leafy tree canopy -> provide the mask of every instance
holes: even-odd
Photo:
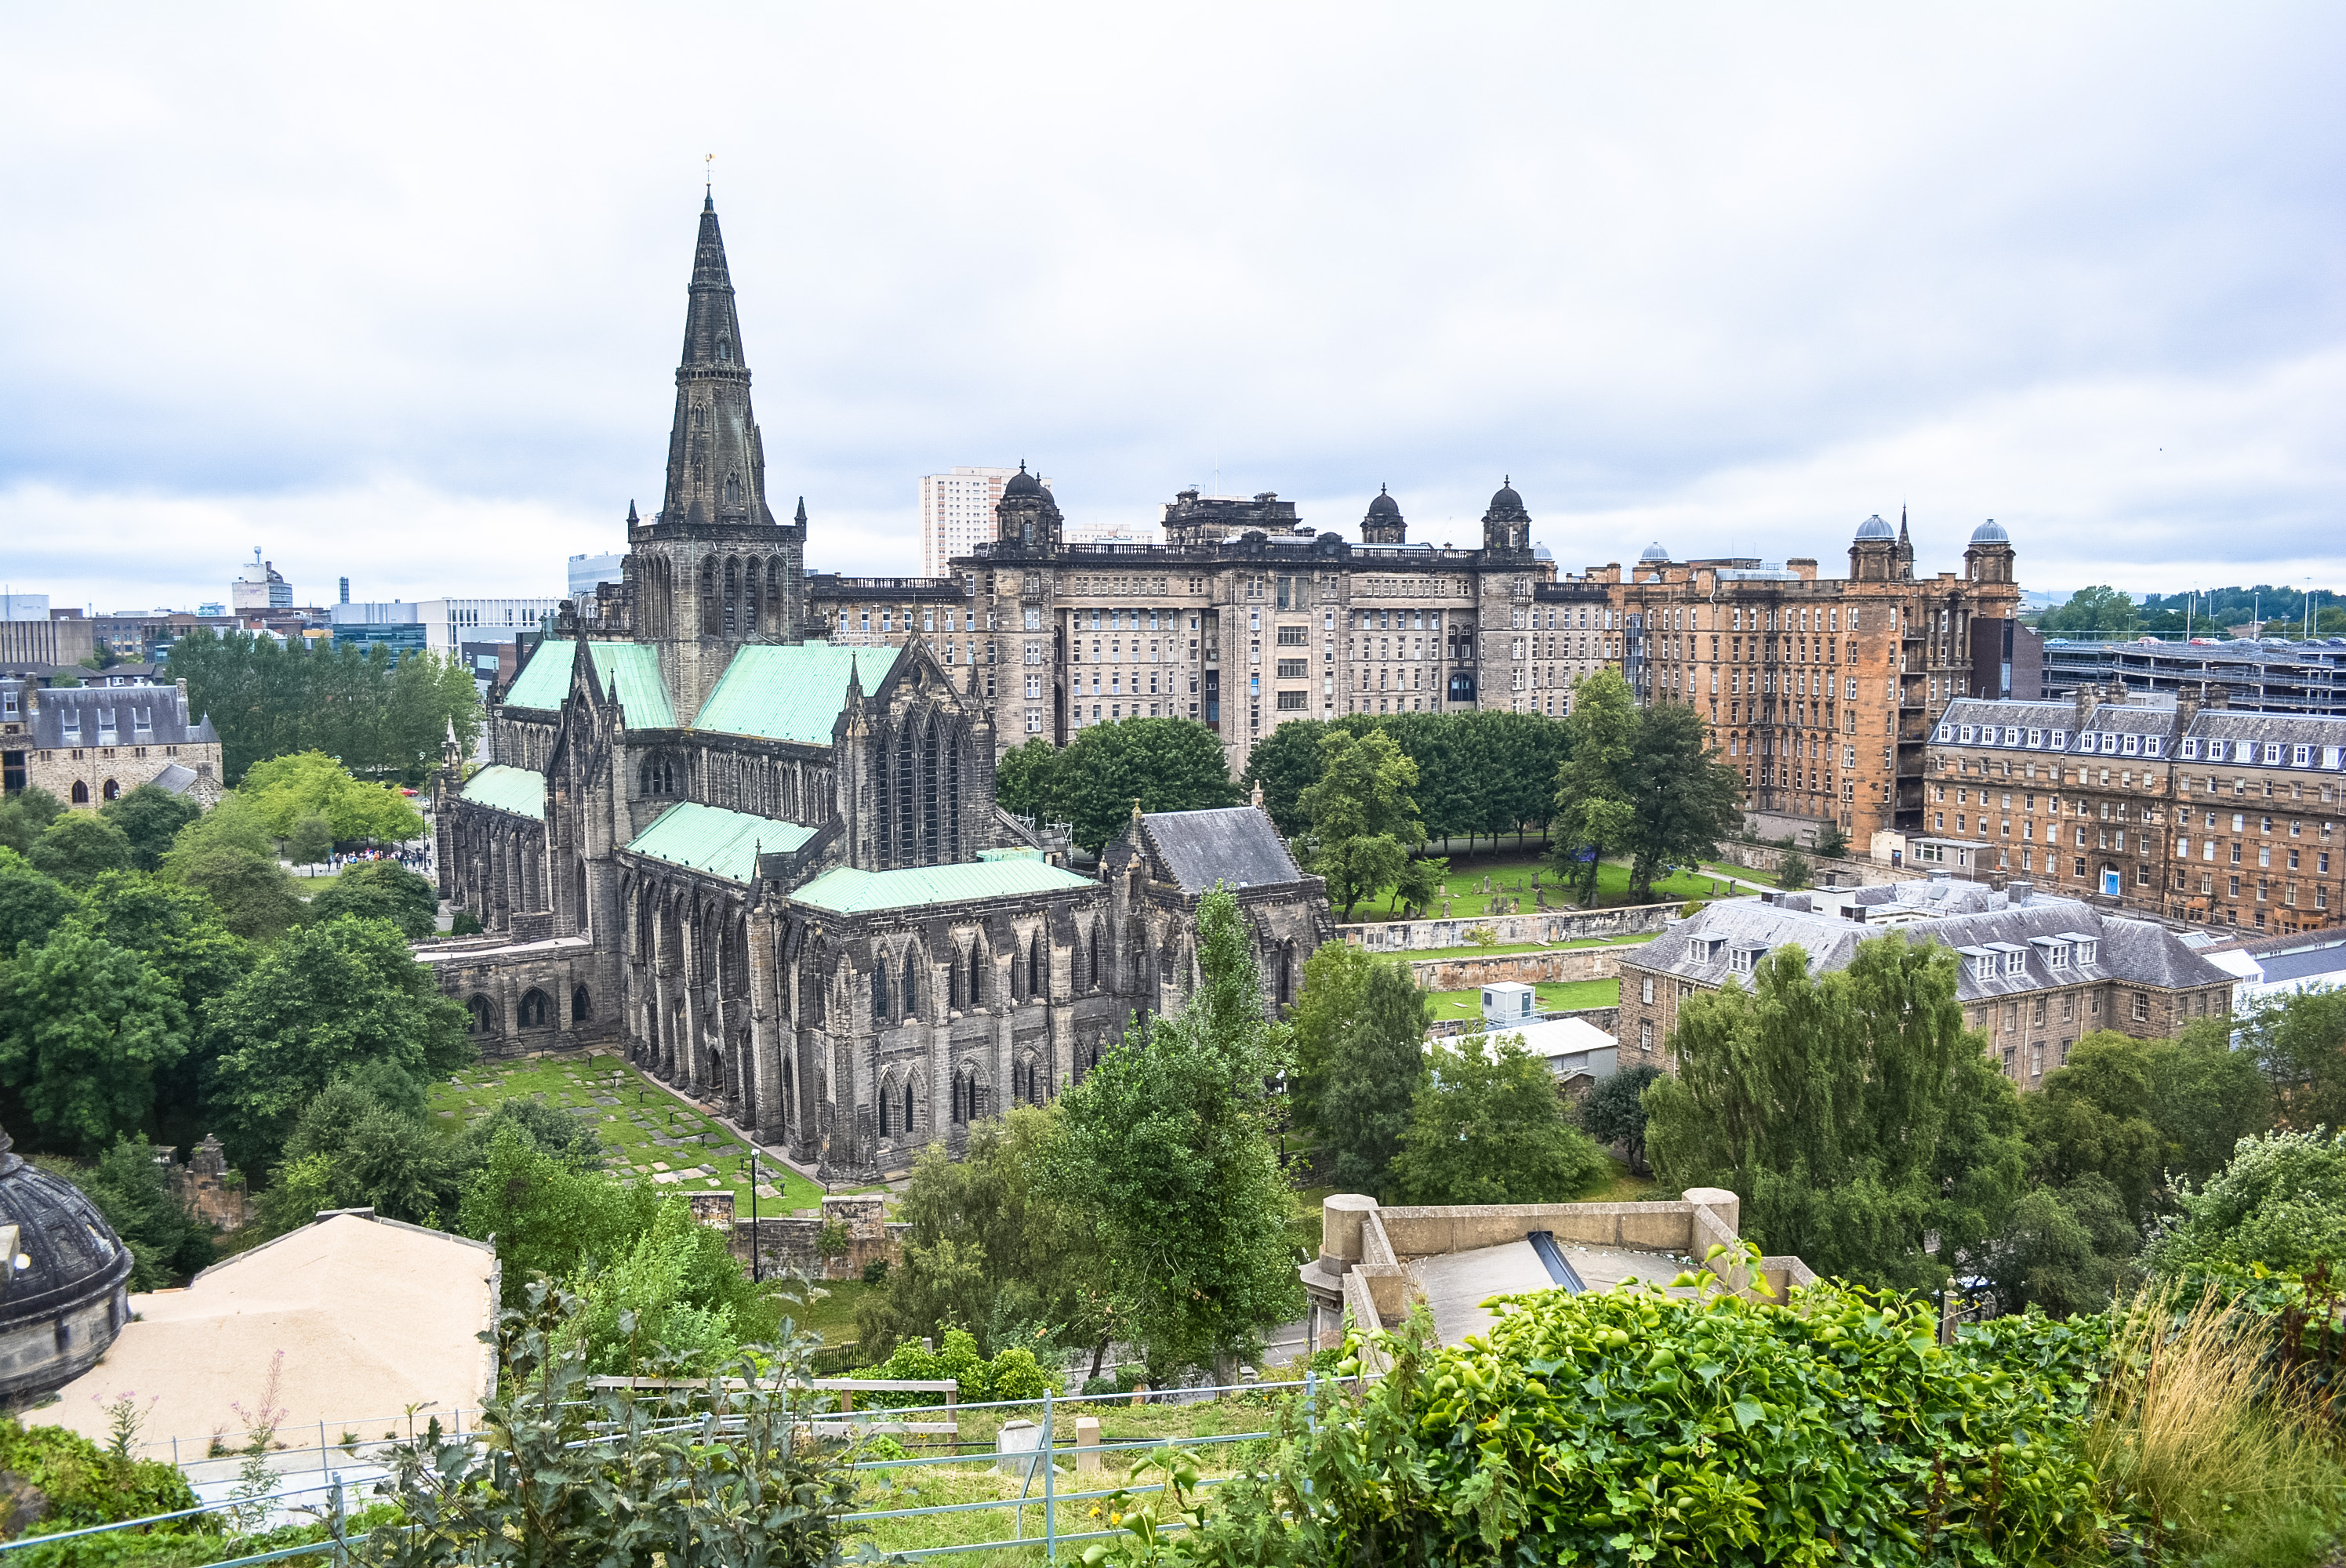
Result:
[[[2140,615],[2132,597],[2105,584],[2078,590],[2065,604],[2045,613],[2039,622],[2039,630],[2050,634],[2073,633],[2119,636],[2132,635],[2140,627]]]
[[[1327,1058],[1325,1077],[1317,1100],[1317,1121],[1333,1155],[1332,1181],[1342,1190],[1372,1194],[1383,1191],[1426,1078],[1424,1041],[1430,1022],[1428,1002],[1404,961],[1373,962],[1365,978],[1356,1025],[1338,1035]]]
[[[2346,990],[2331,988],[2269,998],[2236,1020],[2247,1044],[2276,1087],[2278,1115],[2290,1125],[2300,1128],[2315,1126],[2346,1127]]]
[[[65,809],[54,795],[35,786],[10,793],[0,805],[0,846],[21,854],[28,853],[34,840]]]
[[[120,828],[131,845],[133,869],[143,871],[155,871],[180,830],[203,813],[199,803],[183,795],[176,795],[153,783],[140,785],[101,808],[101,815]]]
[[[2277,1132],[2240,1140],[2232,1160],[2200,1190],[2183,1189],[2178,1196],[2182,1219],[2152,1241],[2144,1260],[2157,1273],[2174,1274],[2217,1266],[2247,1268],[2256,1265],[2280,1274],[2300,1274],[2326,1264],[2334,1272],[2346,1264],[2346,1145],[2326,1132]]]
[[[1376,962],[1365,950],[1338,940],[1322,944],[1305,960],[1300,990],[1289,1020],[1294,1066],[1288,1082],[1297,1121],[1305,1127],[1319,1130],[1318,1105],[1346,1037],[1362,1025],[1368,977]]]
[[[1395,1200],[1406,1204],[1499,1204],[1566,1202],[1579,1196],[1597,1183],[1610,1165],[1603,1152],[1567,1119],[1557,1088],[1543,1060],[1525,1051],[1521,1035],[1484,1036],[1477,1033],[1452,1046],[1437,1042],[1389,1175]]]
[[[2170,1202],[2169,1177],[2204,1180],[2218,1168],[2239,1140],[2270,1126],[2270,1094],[2252,1054],[2232,1051],[2221,1027],[2182,1040],[2139,1040],[2108,1030],[2089,1033],[2072,1048],[2066,1064],[2047,1075],[2041,1089],[2023,1101],[2033,1172],[2040,1181],[2063,1186],[2089,1173],[2110,1185],[2131,1225],[2144,1225]]]
[[[0,960],[15,955],[21,942],[42,942],[78,908],[76,899],[59,881],[38,870],[13,850],[0,848]]]
[[[459,656],[360,648],[350,643],[286,648],[262,634],[200,628],[173,643],[166,678],[188,680],[192,708],[209,717],[222,738],[227,780],[235,784],[258,759],[320,751],[370,777],[420,780],[437,763],[446,731],[453,723],[459,744],[469,755],[484,718],[472,674]]]
[[[1718,856],[1719,840],[1742,826],[1742,783],[1739,772],[1718,759],[1701,716],[1692,706],[1673,702],[1650,705],[1638,711],[1630,759],[1618,777],[1636,814],[1630,841],[1632,897],[1650,901],[1652,883],[1657,875],[1674,864],[1690,865]]]
[[[433,972],[414,960],[401,932],[388,922],[343,918],[295,931],[260,954],[249,973],[208,1010],[207,1026],[216,1050],[206,1094],[232,1163],[251,1168],[264,1164],[290,1137],[303,1107],[333,1079],[372,1063],[382,1062],[420,1084],[444,1076],[471,1058],[464,1010],[440,994]]]
[[[1727,1186],[1741,1196],[1743,1232],[1771,1252],[1797,1253],[1819,1271],[1915,1288],[1943,1278],[1943,1265],[1922,1251],[1926,1232],[1940,1231],[1943,1257],[1997,1235],[2025,1175],[2015,1094],[1965,1029],[1955,994],[1956,960],[1946,949],[1891,935],[1861,943],[1847,968],[1812,978],[1804,951],[1788,943],[1762,960],[1749,991],[1732,977],[1719,993],[1685,995],[1669,1044],[1678,1072],[1650,1085],[1644,1096],[1651,1159],[1667,1185]]]
[[[2000,1308],[2012,1312],[2032,1308],[2064,1318],[2108,1308],[2141,1239],[2118,1191],[2104,1178],[2088,1173],[2061,1186],[2030,1186],[2014,1203],[1999,1242],[1988,1251],[1988,1273]]]
[[[359,860],[347,864],[332,884],[311,903],[311,919],[321,921],[344,915],[389,921],[413,941],[429,937],[435,932],[439,893],[432,881],[393,860]]]
[[[1647,1117],[1641,1099],[1647,1086],[1663,1074],[1653,1065],[1637,1065],[1621,1070],[1596,1084],[1582,1103],[1579,1115],[1580,1126],[1600,1144],[1623,1145],[1630,1168],[1641,1172],[1647,1169]]]
[[[1174,811],[1232,806],[1240,799],[1219,738],[1203,725],[1188,718],[1140,718],[1081,728],[1047,770],[1033,768],[1049,779],[1044,815],[1072,823],[1074,842],[1094,852],[1126,830],[1136,800],[1143,811]]]
[[[27,858],[37,870],[71,888],[84,888],[103,872],[128,869],[134,860],[130,842],[119,826],[96,814],[84,811],[61,814],[33,842]]]
[[[1411,793],[1418,781],[1418,769],[1386,734],[1373,730],[1357,735],[1334,728],[1321,735],[1322,769],[1320,779],[1304,791],[1300,802],[1310,823],[1307,860],[1311,870],[1327,879],[1331,901],[1348,921],[1356,903],[1399,879],[1411,853],[1424,845],[1425,832]]]
[[[1284,1032],[1266,1023],[1246,921],[1232,893],[1218,887],[1199,901],[1198,961],[1204,983],[1181,1010],[1136,1028],[1058,1102],[1065,1133],[1050,1145],[1046,1189],[1082,1218],[1107,1263],[1108,1288],[1134,1309],[1134,1338],[1146,1344],[1152,1374],[1160,1381],[1174,1369],[1253,1352],[1262,1327],[1286,1319],[1300,1308],[1300,1292],[1285,1237],[1293,1203],[1264,1129],[1269,1082],[1284,1065]]]
[[[423,832],[423,818],[389,785],[362,783],[332,758],[314,749],[256,761],[246,773],[237,793],[250,800],[259,820],[275,838],[286,838],[305,816],[325,817],[336,840],[406,841]]]
[[[303,919],[306,910],[292,880],[279,862],[265,828],[250,804],[233,793],[182,830],[162,860],[162,877],[209,897],[227,928],[241,939],[257,942],[272,942]]]
[[[1635,848],[1639,835],[1633,781],[1638,721],[1632,691],[1619,672],[1606,668],[1576,683],[1573,712],[1563,722],[1569,748],[1556,777],[1554,869],[1568,884],[1581,887],[1583,905],[1594,905],[1597,893],[1600,860]]]
[[[79,919],[59,927],[39,948],[26,946],[0,966],[0,1084],[8,1089],[8,1125],[29,1128],[48,1145],[76,1151],[99,1151],[144,1124],[154,1106],[156,1075],[174,1064],[187,1048],[189,1020],[174,987],[136,953],[107,943]]]
[[[1011,813],[1046,821],[1051,819],[1055,807],[1061,753],[1048,739],[1037,736],[1005,754],[997,765],[995,779],[997,803]]]

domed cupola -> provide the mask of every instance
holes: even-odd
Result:
[[[1021,461],[1019,472],[1005,482],[1000,501],[995,504],[997,548],[1025,551],[1051,551],[1059,545],[1062,517],[1053,494]]]
[[[1529,532],[1531,520],[1521,497],[1508,477],[1494,494],[1483,520],[1484,549],[1491,551],[1529,552],[1530,545]]]
[[[129,1318],[126,1284],[133,1268],[133,1257],[91,1200],[69,1182],[31,1166],[11,1151],[11,1139],[0,1131],[0,1241],[7,1249],[0,1263],[0,1398],[14,1401],[63,1386],[95,1364]]]
[[[1964,554],[1965,579],[1975,582],[2010,583],[2014,581],[2014,552],[2007,530],[1991,518],[1975,528]]]
[[[1369,545],[1400,545],[1405,543],[1405,522],[1398,504],[1382,484],[1380,494],[1371,501],[1362,525],[1363,543]]]

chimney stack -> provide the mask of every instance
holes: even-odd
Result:
[[[2016,908],[2029,905],[2033,895],[2033,880],[2011,880],[2006,888],[2009,906]]]
[[[2076,709],[2076,728],[2081,731],[2086,728],[2093,712],[2102,704],[2104,693],[2096,683],[2086,682],[2080,685],[2074,693]]]

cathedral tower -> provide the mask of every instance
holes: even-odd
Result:
[[[751,406],[748,370],[719,221],[710,199],[700,215],[661,509],[647,524],[631,516],[629,573],[638,640],[657,643],[679,722],[689,726],[740,644],[794,643],[800,640],[805,517],[802,501],[792,523],[779,523],[768,504],[761,439]]]

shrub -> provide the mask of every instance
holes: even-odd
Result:
[[[885,1257],[874,1258],[866,1263],[862,1271],[862,1281],[868,1286],[881,1286],[886,1284],[889,1269],[889,1261]]]
[[[1007,1349],[988,1360],[980,1357],[974,1335],[958,1328],[946,1329],[939,1349],[930,1350],[916,1341],[902,1341],[885,1361],[844,1374],[856,1379],[926,1380],[950,1379],[957,1382],[957,1398],[964,1403],[1000,1400],[1040,1400],[1049,1381],[1032,1351],[1020,1345]],[[937,1394],[905,1392],[862,1396],[859,1403],[885,1408],[942,1403]]]
[[[172,1464],[138,1460],[107,1451],[82,1435],[54,1426],[22,1427],[14,1417],[0,1417],[0,1470],[12,1515],[4,1522],[9,1534],[28,1533],[36,1522],[44,1533],[76,1529],[194,1508],[199,1503],[180,1471]]]
[[[2179,1183],[2178,1200],[2184,1217],[2152,1242],[2143,1259],[2154,1273],[2171,1275],[2209,1267],[2259,1268],[2288,1275],[2346,1262],[2346,1145],[2319,1133],[2280,1132],[2239,1140],[2232,1161],[2199,1192]]]

